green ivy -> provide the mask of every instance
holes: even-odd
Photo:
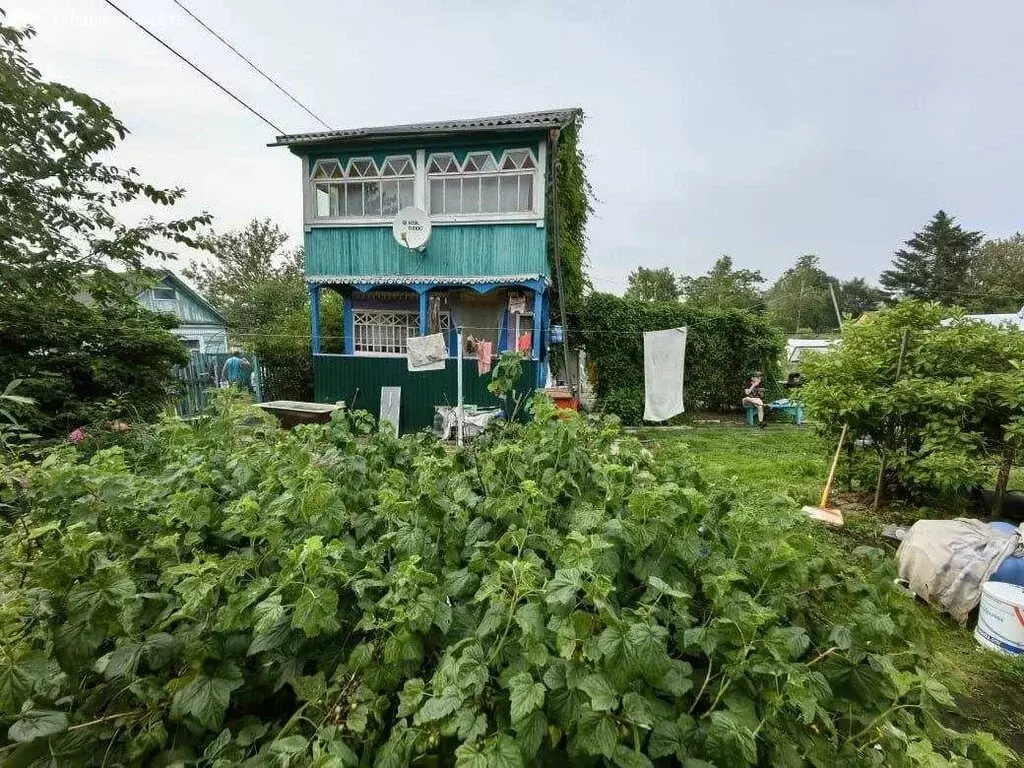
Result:
[[[586,249],[586,226],[589,216],[593,211],[591,204],[593,197],[592,187],[587,180],[585,158],[579,144],[579,135],[584,116],[580,113],[560,133],[553,165],[557,179],[557,196],[548,192],[547,221],[552,221],[556,201],[558,206],[560,255],[562,263],[564,285],[554,284],[551,295],[553,317],[558,318],[559,294],[565,295],[567,311],[575,311],[590,283],[586,275],[587,258]],[[557,275],[555,259],[555,241],[552,230],[548,231],[548,255],[552,275]]]
[[[600,407],[607,412],[616,414],[627,424],[639,424],[642,417],[644,397],[643,350],[642,332],[688,326],[685,374],[685,403],[688,410],[719,411],[739,407],[745,378],[757,370],[763,371],[768,382],[774,382],[779,376],[779,359],[785,343],[778,331],[762,316],[739,310],[695,310],[677,302],[640,302],[602,293],[592,293],[586,297],[575,319],[576,342],[586,347],[589,369]],[[769,386],[768,396],[782,395]]]
[[[659,461],[609,420],[559,415],[548,399],[533,400],[534,422],[487,434],[471,449],[453,452],[424,435],[401,438],[378,432],[363,412],[285,432],[226,393],[208,416],[192,425],[170,420],[86,459],[73,445],[54,450],[40,463],[0,463],[0,500],[8,512],[0,545],[0,722],[4,765],[400,766],[427,765],[488,768],[531,765],[835,766],[1005,765],[1011,755],[989,735],[950,732],[936,718],[953,703],[944,685],[925,671],[928,658],[905,597],[893,587],[890,558],[868,549],[835,558],[796,511],[744,512],[708,495],[684,453]]]

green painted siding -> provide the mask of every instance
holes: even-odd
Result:
[[[425,251],[421,253],[407,250],[394,241],[390,227],[316,227],[305,233],[306,275],[396,275],[467,276],[533,274],[548,275],[545,229],[532,224],[487,224],[435,226]]]
[[[446,370],[415,373],[408,372],[406,357],[314,356],[315,401],[328,403],[342,400],[360,410],[367,410],[377,418],[380,411],[380,390],[382,386],[398,386],[402,387],[400,409],[400,432],[405,433],[414,432],[432,426],[436,405],[454,405],[457,398],[457,360],[448,360]],[[486,407],[502,405],[487,390],[491,375],[477,375],[475,360],[464,363],[464,397],[466,403]],[[521,392],[533,388],[529,382],[536,381],[538,362],[524,360]]]

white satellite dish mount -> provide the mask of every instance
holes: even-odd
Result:
[[[431,234],[431,224],[426,212],[421,209],[411,206],[402,209],[397,215],[393,223],[392,229],[395,240],[401,245],[409,249],[422,252],[425,248]]]

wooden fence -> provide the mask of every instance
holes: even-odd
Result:
[[[184,418],[195,416],[207,408],[210,401],[210,392],[227,385],[221,374],[225,362],[231,355],[227,353],[193,353],[188,365],[174,370],[173,374],[178,386],[178,397],[175,408],[177,414]],[[262,370],[260,360],[252,356],[246,356],[252,366],[249,370],[249,391],[254,395],[256,402],[263,402]]]

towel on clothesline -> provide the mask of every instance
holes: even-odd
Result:
[[[906,581],[913,592],[937,608],[948,613],[962,625],[970,612],[980,601],[984,584],[1010,555],[1024,555],[1024,546],[1019,529],[1011,533],[999,531],[978,520],[959,518],[954,520],[919,520],[907,531],[897,552],[900,579]]]
[[[443,334],[439,334],[417,337],[407,337],[407,369],[411,372],[417,372],[439,370],[443,370],[448,356]]]
[[[683,393],[685,354],[687,335],[687,327],[681,327],[662,331],[644,332],[644,364],[645,406],[643,418],[646,421],[665,421],[684,411]]]
[[[492,354],[493,342],[477,339],[475,342],[475,353],[477,357],[478,375],[485,375],[490,372],[492,363]]]

